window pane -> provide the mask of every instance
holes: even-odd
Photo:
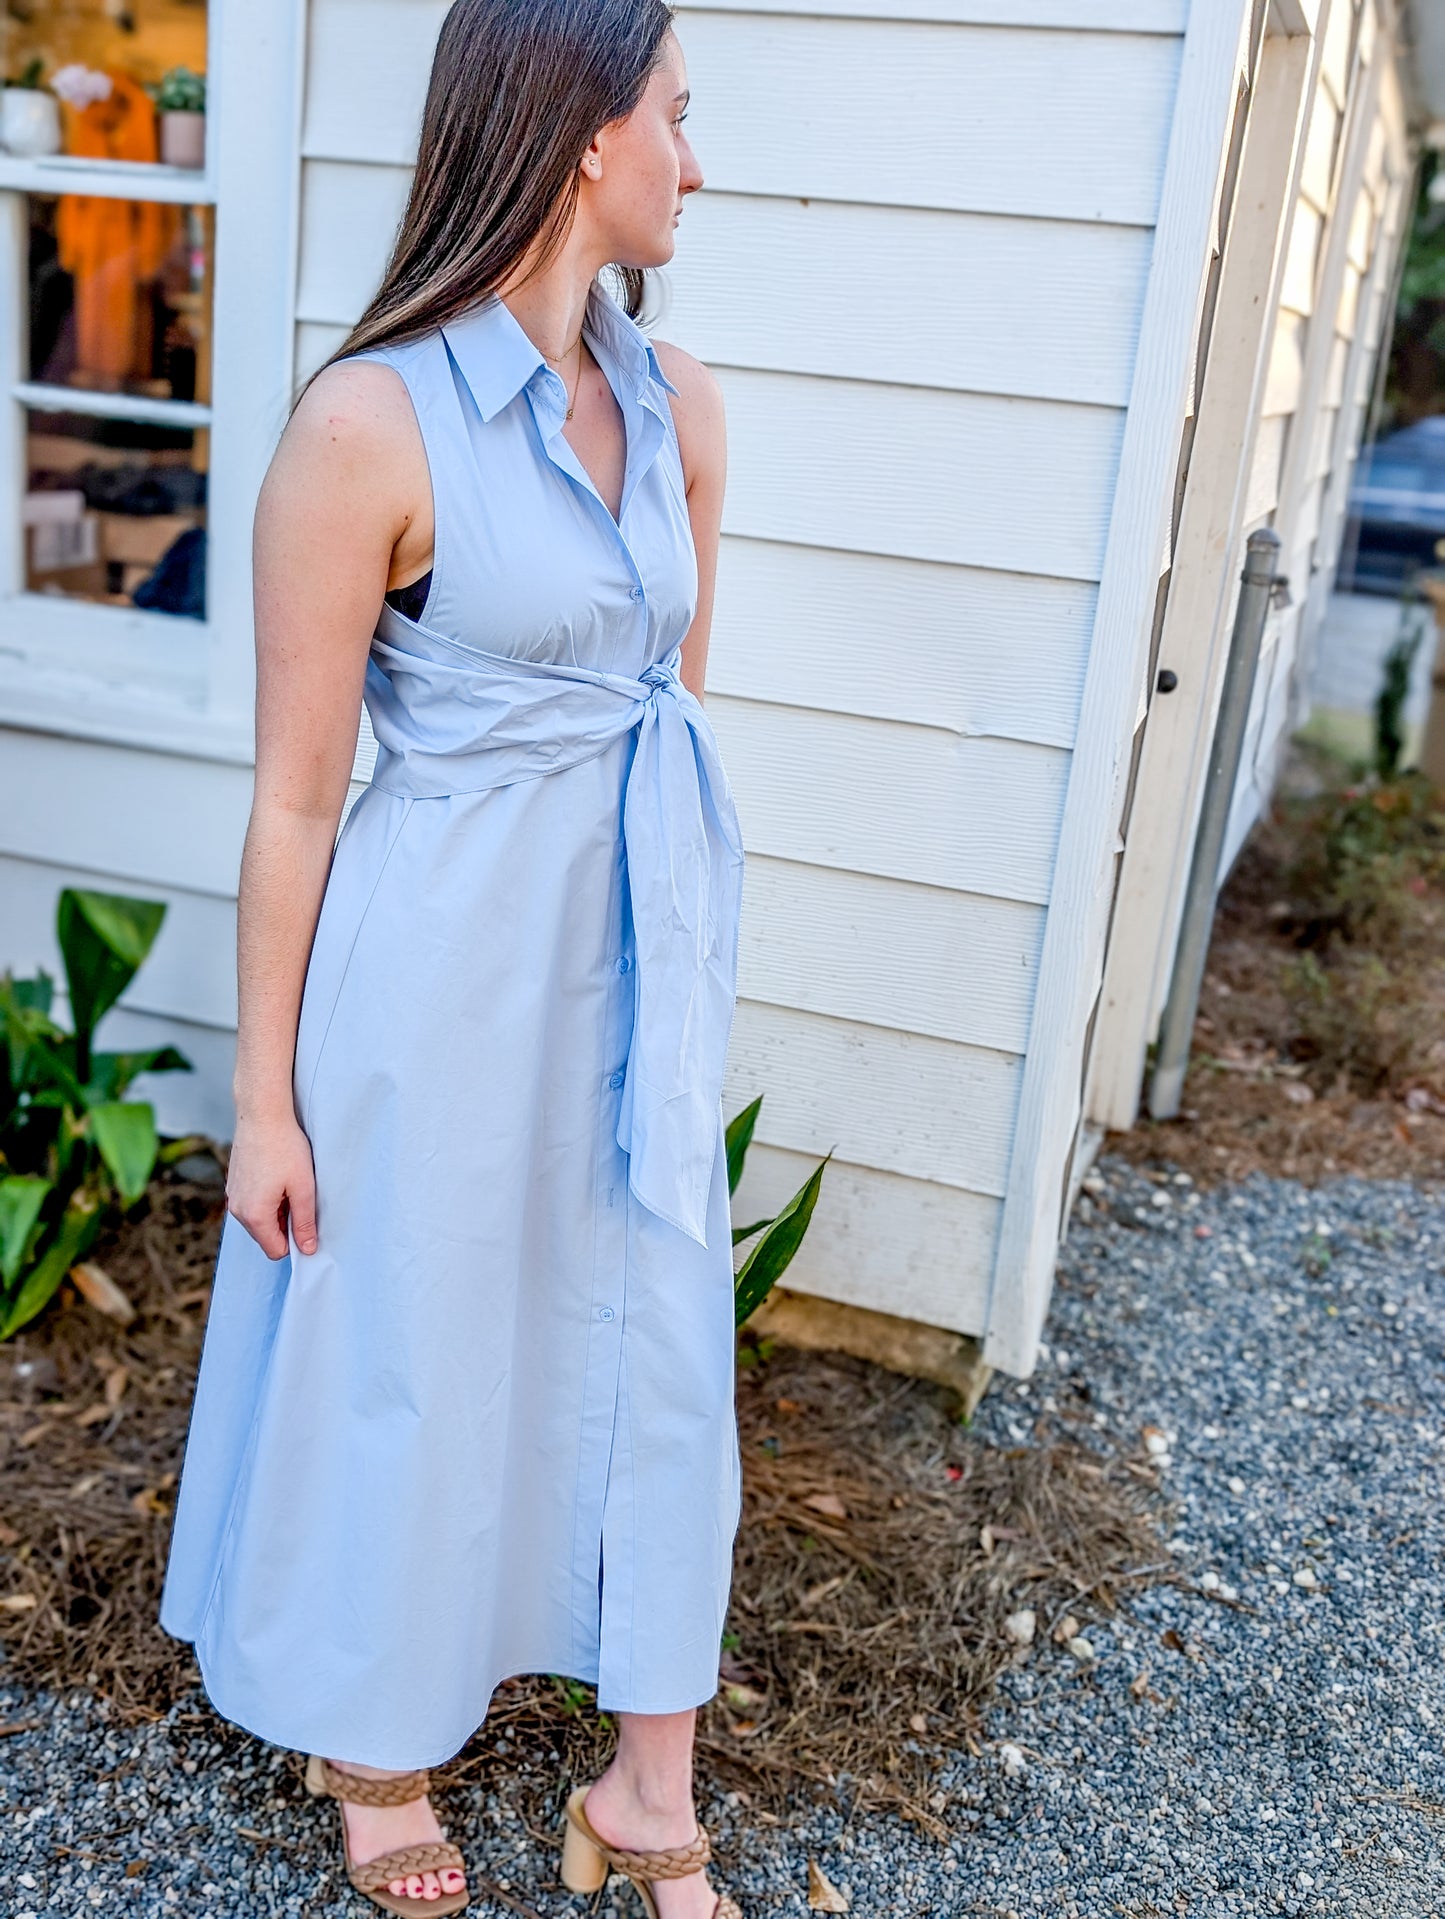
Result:
[[[32,591],[204,619],[206,432],[30,409],[27,414],[26,585]]]
[[[157,98],[161,83],[178,69],[204,77],[207,61],[207,8],[201,0],[10,0],[0,11],[0,56],[6,75],[59,97],[58,109],[47,99],[7,104],[7,142],[23,153],[61,151],[105,160],[197,164],[197,118],[168,119],[176,108],[196,110],[195,87],[179,75]]]
[[[213,208],[68,195],[30,197],[30,274],[29,379],[151,398],[210,401],[210,326]]]

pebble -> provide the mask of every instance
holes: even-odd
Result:
[[[1035,1637],[1037,1622],[1036,1611],[1031,1608],[1022,1608],[1008,1615],[1004,1623],[1005,1633],[1011,1641],[1020,1646],[1032,1645]]]
[[[1445,1778],[1445,1509],[1438,1494],[1445,1428],[1445,1193],[1403,1181],[1339,1180],[1313,1188],[1259,1174],[1161,1209],[1141,1171],[1107,1155],[1085,1176],[1096,1217],[1073,1220],[1060,1259],[1046,1333],[1057,1362],[1023,1385],[999,1378],[974,1414],[969,1443],[1012,1444],[1009,1427],[1044,1419],[1103,1451],[1136,1458],[1143,1425],[1166,1435],[1172,1464],[1164,1555],[1179,1580],[1122,1592],[1112,1613],[1081,1601],[1068,1638],[1090,1645],[1087,1664],[1036,1625],[1029,1659],[1005,1669],[983,1710],[978,1751],[944,1746],[934,1778],[945,1841],[887,1813],[849,1813],[847,1775],[837,1781],[841,1804],[806,1804],[774,1828],[699,1771],[698,1813],[715,1839],[717,1870],[750,1919],[806,1919],[809,1856],[862,1914],[1081,1919],[1180,1913],[1206,1919],[1445,1919]],[[288,1756],[224,1724],[198,1695],[154,1723],[126,1730],[85,1694],[25,1697],[0,1669],[0,1723],[40,1716],[40,1726],[0,1739],[0,1909],[8,1919],[73,1919],[96,1910],[149,1919],[200,1910],[219,1919],[376,1919],[376,1908],[344,1886],[333,1805],[309,1801],[286,1768]],[[474,1865],[542,1919],[584,1919],[584,1907],[556,1884],[556,1850],[537,1841],[505,1794],[462,1783],[445,1794],[444,1819]],[[637,1919],[631,1888],[610,1880],[585,1919]],[[1301,1236],[1328,1227],[1331,1261],[1314,1275],[1299,1260]],[[478,1893],[467,1919],[515,1919],[516,1908]],[[1151,1257],[1135,1265],[1140,1226],[1147,1222]]]

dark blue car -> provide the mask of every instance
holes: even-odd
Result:
[[[1437,542],[1445,541],[1445,415],[1435,415],[1387,435],[1359,458],[1351,490],[1337,584],[1340,590],[1397,596],[1418,568],[1438,566]]]

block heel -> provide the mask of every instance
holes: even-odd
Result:
[[[610,1870],[605,1853],[587,1835],[577,1820],[587,1788],[578,1786],[569,1797],[560,1871],[561,1882],[570,1892],[591,1893],[603,1886]]]
[[[589,1824],[583,1807],[589,1788],[580,1784],[569,1793],[565,1809],[565,1826],[560,1873],[563,1885],[572,1892],[591,1893],[601,1888],[610,1870],[620,1870],[636,1888],[650,1919],[659,1919],[652,1881],[683,1876],[704,1869],[711,1857],[710,1839],[699,1822],[697,1836],[688,1844],[667,1848],[636,1850],[610,1846]],[[710,1919],[744,1919],[740,1909],[728,1892],[718,1894]]]

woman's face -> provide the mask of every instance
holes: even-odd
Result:
[[[671,30],[663,40],[658,63],[635,110],[600,130],[582,161],[583,189],[605,258],[620,265],[651,267],[668,263],[675,250],[675,230],[685,195],[699,188],[703,177],[682,125],[687,105],[688,87],[682,50]]]

